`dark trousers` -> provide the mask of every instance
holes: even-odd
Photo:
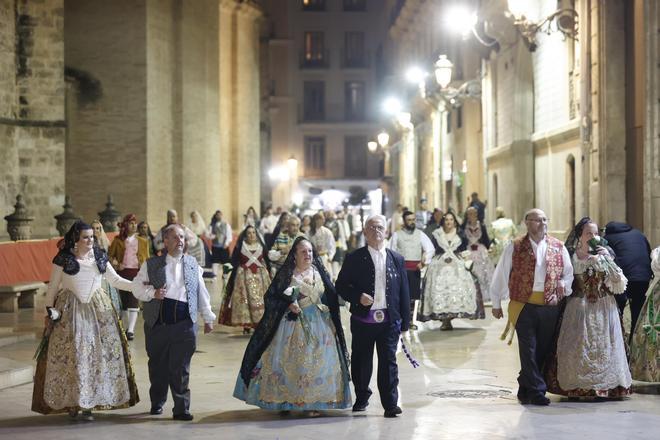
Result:
[[[625,292],[619,295],[615,295],[615,299],[619,308],[620,313],[623,315],[624,310],[628,300],[630,301],[631,327],[629,333],[631,338],[637,321],[645,300],[645,294],[648,288],[650,281],[629,281]]]
[[[519,389],[518,396],[524,398],[544,395],[547,389],[543,374],[543,366],[551,349],[556,325],[559,313],[559,306],[525,304],[518,319],[515,327],[518,340],[521,369],[518,377]]]
[[[395,323],[389,322],[378,324],[367,324],[351,319],[352,346],[351,363],[351,373],[356,395],[356,403],[366,403],[372,393],[369,387],[373,368],[373,354],[375,345],[378,357],[377,384],[383,409],[391,409],[397,406],[398,398],[398,369],[396,361],[396,351],[400,332]]]
[[[411,302],[415,300],[419,300],[421,291],[421,270],[406,270],[408,281],[409,287],[409,291]]]
[[[168,325],[164,324],[157,324],[153,327],[148,327],[145,323],[145,337],[150,384],[150,397],[152,407],[162,407],[167,399],[168,386],[174,402],[173,415],[189,413],[190,399],[189,381],[191,360],[196,348],[196,325],[189,318],[176,323]]]

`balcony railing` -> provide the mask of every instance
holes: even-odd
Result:
[[[341,51],[341,67],[344,69],[348,69],[357,68],[362,69],[371,67],[371,55],[369,51],[364,51],[362,56],[355,56],[355,54],[351,54],[347,53],[343,48]]]
[[[326,49],[322,51],[317,52],[309,53],[304,50],[300,52],[299,61],[299,65],[301,69],[326,69],[330,67],[330,51]]]

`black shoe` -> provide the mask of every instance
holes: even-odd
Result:
[[[400,414],[402,414],[402,409],[398,406],[393,407],[395,408],[386,409],[384,412],[384,417],[387,418],[394,418],[398,416]]]
[[[368,405],[368,401],[365,402],[357,402],[353,405],[352,410],[354,412],[365,412]]]
[[[126,336],[127,340],[131,341],[132,340],[134,339],[134,333],[130,332],[126,332]]]
[[[150,410],[150,414],[153,415],[159,415],[163,413],[163,411],[162,407],[152,407]]]
[[[529,399],[529,403],[533,405],[542,406],[547,406],[551,403],[550,399],[544,396],[540,395],[533,397]]]
[[[193,416],[192,414],[188,413],[184,413],[182,414],[177,414],[173,415],[173,419],[175,420],[184,421],[192,421],[194,417]]]

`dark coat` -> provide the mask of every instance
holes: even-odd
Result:
[[[371,306],[363,306],[359,301],[363,292],[373,296],[375,291],[375,268],[367,246],[363,246],[347,255],[335,284],[337,292],[340,296],[350,303],[350,312],[358,316],[367,316]],[[407,275],[405,269],[403,256],[389,249],[385,249],[387,253],[386,268],[386,296],[387,308],[391,321],[400,322],[401,331],[408,331],[410,324],[410,296]]]
[[[616,255],[615,262],[622,270],[629,281],[638,282],[648,282],[653,276],[650,257],[651,249],[648,241],[642,232],[625,223],[619,222],[609,222],[606,226],[604,237]]]

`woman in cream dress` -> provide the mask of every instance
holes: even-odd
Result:
[[[91,227],[78,220],[65,236],[63,247],[53,260],[53,267],[46,298],[48,314],[46,321],[47,346],[38,354],[34,385],[32,410],[44,414],[67,412],[75,418],[81,410],[83,420],[92,420],[91,410],[124,408],[135,405],[139,400],[126,338],[120,327],[116,313],[107,294],[101,286],[104,276],[112,286],[128,291],[132,290],[132,283],[118,275],[109,263],[107,254],[95,245]]]

